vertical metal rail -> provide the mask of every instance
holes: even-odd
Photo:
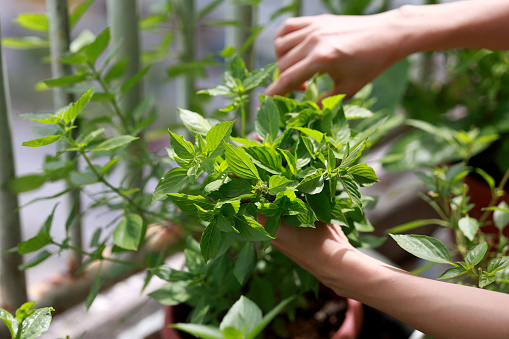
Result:
[[[195,4],[195,0],[176,0],[177,7],[178,19],[180,29],[179,46],[179,52],[180,60],[184,62],[192,62],[196,60],[196,42],[198,38],[196,30]],[[190,75],[185,75],[178,79],[178,89],[177,106],[183,108],[189,108],[193,110],[193,100],[196,90],[196,86],[194,77]]]
[[[255,9],[253,6],[244,4],[239,4],[237,0],[229,0],[228,7],[228,13],[229,19],[239,22],[242,26],[232,26],[227,29],[226,34],[226,44],[235,48],[239,52],[242,47],[250,35],[254,22],[254,13]],[[244,55],[241,56],[245,62],[248,69],[253,69],[254,65],[254,46],[252,46],[247,50],[246,50]]]
[[[18,270],[18,266],[22,263],[22,257],[16,253],[5,254],[6,250],[16,247],[21,241],[21,228],[19,214],[15,211],[18,207],[18,197],[7,189],[7,184],[15,175],[14,155],[12,146],[8,88],[3,60],[2,46],[0,37],[0,135],[1,139],[0,146],[0,232],[0,297],[5,307],[13,311],[27,300],[26,281],[24,272]]]
[[[49,32],[51,61],[52,77],[57,78],[73,74],[71,66],[58,62],[69,49],[70,41],[70,33],[67,0],[47,0],[46,2],[49,19]],[[78,200],[76,210],[75,219],[70,228],[69,233],[71,240],[71,245],[78,248],[82,248],[82,228],[80,214],[81,206]],[[53,96],[55,111],[67,105],[74,100],[74,96],[63,87],[57,87],[53,89]],[[82,254],[76,251],[72,251],[70,255],[70,271],[72,272],[82,263]],[[72,209],[75,203],[76,199],[79,199],[79,189],[70,192],[66,197],[66,204],[68,209]],[[68,153],[64,153],[67,159],[71,159],[76,155]],[[78,133],[77,128],[72,132]]]
[[[138,4],[137,0],[107,0],[108,21],[110,28],[112,46],[121,45],[115,59],[120,60],[125,58],[128,62],[127,68],[121,79],[124,82],[130,79],[140,71],[141,65],[141,56],[138,18]],[[142,82],[140,81],[135,85],[130,90],[122,96],[120,103],[120,108],[128,124],[133,124],[133,120],[132,113],[141,101],[142,95]],[[133,188],[142,188],[143,178],[142,173],[135,173],[128,180]],[[132,148],[135,155],[140,151],[136,148]],[[134,159],[140,157],[134,155]],[[130,133],[130,131],[125,131],[125,133]],[[125,169],[130,172],[130,168]],[[131,166],[128,163],[127,167]],[[140,135],[140,138],[144,137]]]

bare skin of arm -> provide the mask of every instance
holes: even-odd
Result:
[[[509,338],[509,295],[502,293],[427,279],[393,267],[368,256],[350,245],[340,226],[317,223],[315,229],[294,227],[282,223],[276,235],[276,239],[272,241],[272,245],[312,274],[323,283],[340,295],[357,300],[365,304],[378,309],[427,334],[436,339],[452,339],[456,338],[473,339]],[[259,220],[263,225],[267,218],[260,216]]]
[[[329,95],[344,94],[351,96],[393,64],[409,55],[417,52],[458,48],[484,48],[496,50],[509,49],[509,41],[506,37],[509,33],[509,0],[470,0],[437,5],[415,6],[406,5],[398,9],[379,14],[367,16],[342,16],[326,15],[288,19],[278,31],[275,38],[275,49],[281,76],[265,92],[269,95],[282,95],[299,88],[316,73],[329,74],[333,80],[335,85]]]

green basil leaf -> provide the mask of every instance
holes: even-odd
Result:
[[[389,234],[398,244],[401,247],[408,252],[422,259],[432,262],[455,265],[446,247],[440,242],[432,237],[421,235],[399,235]]]
[[[227,328],[233,328],[243,332],[244,333],[249,333],[256,325],[262,321],[262,313],[258,306],[253,302],[247,298],[242,295],[239,300],[233,305],[224,317],[221,323],[219,328],[223,330]]]
[[[206,140],[208,149],[209,157],[214,158],[221,155],[223,148],[223,143],[227,143],[229,139],[231,134],[234,121],[226,121],[228,122],[223,122],[215,124],[208,132],[206,136]]]
[[[22,27],[29,30],[45,33],[49,33],[49,23],[48,18],[46,14],[38,13],[24,13],[19,15],[15,20],[16,23]]]
[[[285,177],[276,175],[269,177],[269,194],[273,195],[277,195],[278,193],[283,192],[288,188],[293,189],[297,187],[298,183],[297,181],[290,180]]]
[[[467,270],[465,268],[461,267],[454,267],[445,271],[441,276],[436,279],[440,280],[449,279],[457,277],[466,273],[467,273]]]
[[[238,176],[242,178],[249,179],[256,179],[260,180],[260,177],[258,171],[253,163],[245,151],[241,148],[236,147],[225,143],[225,157],[228,164],[233,173]]]
[[[306,194],[305,197],[308,204],[311,208],[318,219],[319,220],[330,225],[332,216],[331,212],[330,199],[326,192],[326,190],[322,190],[320,193],[312,195]]]
[[[217,221],[210,223],[205,229],[203,233],[201,238],[200,245],[201,253],[205,261],[207,261],[210,259],[214,259],[224,254],[230,247],[237,238],[236,232],[225,232],[221,231],[217,224]]]
[[[492,275],[490,275],[483,271],[480,275],[479,278],[478,286],[481,288],[483,288],[489,285],[495,281],[496,279],[496,277]]]
[[[278,110],[276,106],[270,98],[266,98],[261,105],[255,120],[255,129],[257,134],[260,139],[265,141],[271,144],[276,140],[279,130],[279,124],[280,118]]]
[[[140,138],[127,135],[121,135],[104,141],[99,144],[94,148],[89,150],[91,151],[89,152],[99,152],[112,150],[121,147],[130,143]]]
[[[489,261],[487,268],[487,273],[489,274],[493,274],[498,271],[503,269],[508,266],[509,266],[509,256],[504,256],[502,257],[494,258]]]
[[[191,142],[184,140],[183,136],[178,136],[173,133],[174,132],[169,131],[170,137],[170,142],[175,152],[180,159],[189,160],[190,160],[194,159],[195,155],[195,151],[193,146]]]
[[[243,148],[249,155],[255,164],[260,167],[273,174],[279,174],[285,171],[282,165],[282,159],[280,154],[275,149],[265,146],[247,146]]]
[[[488,248],[487,242],[483,242],[468,251],[465,257],[465,260],[468,265],[472,267],[476,266],[483,259],[487,252]]]
[[[141,239],[143,226],[143,219],[139,215],[130,213],[132,214],[126,214],[121,221],[117,226],[113,234],[113,240],[115,245],[124,249],[137,251]]]
[[[500,210],[495,210],[493,214],[493,219],[494,223],[498,230],[502,232],[509,223],[509,213],[502,210],[507,210],[509,209],[509,205],[504,201],[503,201],[497,206]]]
[[[23,146],[32,147],[38,147],[45,146],[51,144],[55,142],[61,138],[61,135],[49,135],[51,136],[47,136],[32,140],[23,142],[22,144]]]
[[[187,287],[188,283],[187,281],[178,281],[164,286],[149,294],[150,297],[156,300],[163,305],[168,306],[174,306],[188,301],[191,297]]]
[[[479,223],[477,219],[471,218],[468,216],[461,218],[458,222],[458,226],[459,228],[462,232],[469,240],[473,241],[474,238],[479,228]]]
[[[348,172],[359,186],[362,187],[370,186],[374,183],[378,182],[378,180],[375,172],[372,168],[365,164],[358,164],[349,168],[348,167]]]
[[[212,127],[209,121],[205,119],[202,115],[191,111],[178,108],[180,118],[182,122],[188,131],[194,134],[200,134],[206,136],[208,132]]]
[[[346,105],[345,104],[344,109],[345,116],[347,120],[360,119],[370,118],[371,117],[375,115],[369,110],[363,107],[355,105]]]
[[[197,216],[198,214],[196,207],[196,205],[200,206],[203,210],[210,210],[215,208],[215,204],[205,198],[201,196],[195,196],[177,193],[168,193],[168,195],[171,199],[183,212],[188,214]]]
[[[174,168],[166,173],[163,178],[159,181],[155,189],[152,199],[152,204],[156,201],[162,200],[166,199],[168,193],[178,193],[183,186],[187,184],[189,180],[189,176],[187,174],[187,170],[183,168]]]
[[[235,262],[233,272],[235,277],[241,286],[245,284],[247,280],[254,268],[256,263],[256,252],[253,244],[247,241],[242,248]]]
[[[322,173],[320,169],[315,172],[311,174],[306,176],[299,184],[296,188],[301,192],[313,195],[322,192],[324,185],[324,181]]]
[[[86,92],[68,109],[63,113],[63,119],[65,124],[68,124],[72,122],[86,106],[90,101],[92,97],[92,93],[93,89],[91,89]]]
[[[66,87],[82,82],[86,80],[88,75],[86,74],[77,74],[73,75],[70,75],[52,79],[44,80],[43,83],[48,86],[51,87]]]
[[[253,219],[242,215],[234,216],[235,227],[239,232],[241,238],[246,241],[264,241],[268,240],[273,239],[267,232],[263,227],[263,226]]]
[[[348,195],[352,201],[353,204],[361,206],[362,204],[361,198],[361,194],[355,182],[351,179],[345,176],[340,176],[339,179],[342,185],[344,190]]]
[[[210,339],[224,339],[223,333],[213,326],[205,325],[190,323],[178,323],[171,326],[171,327],[181,331],[189,333],[194,336],[199,338]]]

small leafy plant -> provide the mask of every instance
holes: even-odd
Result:
[[[497,204],[504,192],[503,187],[509,177],[509,170],[499,185],[495,187],[495,180],[485,172],[479,169],[474,170],[486,180],[492,194],[492,200],[488,204],[480,218],[470,217],[469,212],[474,208],[474,204],[470,203],[469,186],[462,180],[473,170],[463,163],[459,163],[454,165],[435,168],[426,173],[419,173],[419,177],[427,187],[428,194],[421,197],[435,209],[441,219],[418,220],[397,227],[388,231],[394,233],[410,230],[419,226],[434,224],[450,229],[453,240],[449,246],[432,237],[421,235],[405,235],[391,234],[392,238],[405,250],[420,258],[435,263],[452,265],[438,279],[449,279],[457,283],[477,286],[481,288],[488,288],[504,292],[509,292],[508,268],[509,264],[509,242],[503,231],[509,223],[509,209],[507,204],[503,201]],[[496,234],[487,233],[482,231],[483,227],[495,224]],[[489,215],[493,211],[493,220],[489,220]]]
[[[12,339],[31,339],[39,337],[48,330],[52,319],[51,313],[55,309],[48,307],[37,309],[33,309],[35,302],[28,302],[19,307],[16,311],[14,316],[0,307],[0,319],[8,328]]]
[[[199,243],[189,240],[186,249],[186,271],[177,271],[163,266],[152,270],[156,275],[172,283],[151,295],[164,304],[173,305],[183,302],[193,305],[191,322],[219,324],[226,295],[237,295],[258,289],[258,293],[252,295],[267,313],[275,306],[274,299],[290,297],[275,286],[290,276],[291,284],[301,286],[295,294],[317,289],[316,281],[309,274],[290,265],[290,271],[266,269],[275,263],[275,251],[269,247],[281,221],[296,227],[315,227],[315,222],[334,223],[342,226],[352,243],[358,247],[382,243],[380,239],[359,234],[372,231],[372,227],[362,210],[373,202],[373,198],[361,194],[360,188],[370,186],[378,181],[373,169],[359,161],[364,150],[374,142],[369,138],[384,130],[384,124],[368,120],[374,116],[366,107],[343,104],[344,95],[339,95],[323,99],[319,107],[321,79],[315,78],[301,98],[259,96],[261,102],[256,116],[253,133],[244,135],[245,119],[242,108],[245,93],[269,80],[274,70],[273,65],[251,72],[247,71],[241,59],[234,55],[228,62],[224,78],[225,84],[203,92],[212,95],[225,95],[233,101],[224,111],[240,108],[240,134],[236,130],[236,121],[213,122],[196,113],[181,108],[180,118],[195,141],[189,141],[169,130],[171,147],[168,152],[177,166],[166,173],[155,189],[153,201],[169,198],[185,213],[197,219],[204,227]],[[218,330],[208,329],[213,337],[225,335],[226,327],[221,323]],[[257,220],[259,213],[269,218],[263,227]],[[204,327],[178,326],[183,329],[204,330]],[[252,329],[242,328],[243,334],[249,338]],[[350,125],[362,119],[367,119],[355,128]],[[251,303],[241,297],[242,304]],[[266,275],[270,271],[271,281]]]

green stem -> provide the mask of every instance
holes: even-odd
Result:
[[[123,260],[114,258],[105,257],[101,256],[100,260],[103,260],[119,264],[136,267],[139,268],[146,268],[146,266],[144,265],[133,262]],[[86,256],[92,257],[96,256],[94,254],[86,251],[77,247],[62,244],[52,241],[52,245],[53,244],[57,246],[61,249],[67,249],[78,252]]]
[[[96,71],[92,64],[90,65],[93,72],[94,77],[99,83],[104,92],[107,96],[111,96],[113,99],[109,100],[113,108],[113,111],[115,114],[120,120],[125,133],[129,134],[130,132],[129,124],[128,124],[126,119],[124,115],[123,115],[119,105],[116,101],[114,96],[105,81],[101,78],[100,74]]]
[[[508,168],[505,173],[501,181],[495,190],[495,194],[493,194],[492,198],[488,206],[486,207],[490,207],[494,206],[500,197],[499,195],[498,197],[498,192],[502,191],[506,184],[509,179],[509,168]],[[484,224],[488,218],[491,212],[492,211],[486,210],[481,217],[479,221],[480,225]]]
[[[241,113],[241,132],[242,138],[245,138],[246,136],[245,132],[246,118],[246,113],[245,102],[241,95],[240,107]]]

